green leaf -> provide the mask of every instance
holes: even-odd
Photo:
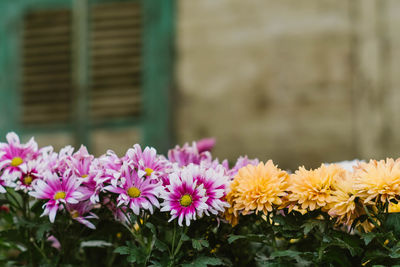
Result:
[[[114,251],[114,253],[117,253],[122,255],[126,255],[130,254],[130,248],[125,246],[120,246],[122,247],[117,247]]]
[[[163,267],[163,266],[160,262],[153,260],[150,261],[152,264],[147,267]]]
[[[155,235],[158,233],[156,233],[156,229],[154,225],[149,222],[148,221],[145,225],[146,227],[150,229],[154,236]]]
[[[192,247],[197,250],[199,251],[202,250],[202,246],[200,241],[198,240],[192,239]]]
[[[399,234],[400,234],[400,213],[390,213],[387,217],[387,219],[384,225],[388,230],[392,230],[394,233]]]
[[[388,251],[377,250],[379,249],[374,249],[372,250],[368,250],[365,252],[365,256],[362,260],[363,264],[364,263],[368,261],[377,259],[381,261],[390,258],[387,252]]]
[[[308,233],[313,229],[315,225],[311,222],[305,222],[307,223],[303,224],[302,228],[304,228],[303,233],[304,231],[304,235],[310,234]]]
[[[280,257],[286,257],[297,258],[301,253],[302,252],[291,250],[285,250],[283,251],[278,251],[272,252],[270,256],[273,258]]]
[[[186,234],[182,233],[181,238],[182,241],[187,241],[191,239],[186,235]]]
[[[343,267],[347,266],[349,267],[353,266],[349,258],[343,254],[343,250],[333,249],[332,249],[323,255],[324,262],[328,262],[332,265],[329,266],[339,266]]]
[[[36,239],[38,240],[42,240],[45,233],[49,231],[52,227],[52,224],[48,223],[44,223],[42,224],[41,224],[36,232]]]
[[[203,249],[205,247],[209,247],[209,244],[207,240],[201,239],[200,240],[192,239],[192,247],[197,250],[199,251]]]
[[[146,256],[146,252],[144,247],[138,247],[132,246],[130,249],[130,254],[127,259],[129,263],[130,262],[137,262],[138,264],[143,263],[144,263]]]
[[[82,248],[87,247],[108,247],[112,246],[112,243],[107,242],[102,240],[91,240],[89,241],[85,241],[81,243],[81,246]]]
[[[162,252],[166,251],[168,248],[168,246],[166,244],[161,241],[157,239],[155,242],[155,244],[154,244],[157,249]]]
[[[273,258],[278,258],[282,257],[287,258],[291,258],[295,260],[298,263],[302,265],[308,265],[311,263],[300,256],[304,253],[298,251],[290,250],[286,250],[284,251],[276,251],[271,253],[270,258],[275,259]]]
[[[366,233],[362,235],[363,240],[364,240],[365,245],[367,245],[376,237],[376,233],[370,232],[368,233]]]
[[[203,247],[207,247],[208,249],[209,245],[209,242],[206,240],[199,240],[199,241]]]
[[[318,227],[321,232],[324,232],[325,224],[324,226],[324,221],[316,220],[310,220],[306,222],[302,225],[302,226],[304,234],[305,235],[309,234],[314,228]]]
[[[350,253],[352,257],[357,256],[355,255],[360,254],[364,251],[361,248],[352,244],[349,244],[343,240],[338,238],[335,238],[335,241],[331,242],[330,246],[331,245],[336,245],[338,246],[346,249],[349,250]]]
[[[137,254],[133,253],[131,254],[127,257],[127,261],[131,263],[132,263],[136,262],[136,255]]]
[[[228,243],[230,244],[239,239],[246,238],[246,236],[240,235],[230,235],[228,238]]]
[[[204,256],[203,256],[196,258],[192,263],[186,264],[182,264],[182,267],[206,267],[210,265],[212,266],[221,265],[225,265],[223,261],[221,259],[217,258],[208,257]]]

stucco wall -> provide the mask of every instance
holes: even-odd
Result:
[[[233,160],[238,156],[246,153],[251,157],[258,157],[265,160],[271,158],[283,168],[293,168],[302,164],[313,168],[321,162],[336,161],[361,157],[377,157],[390,154],[377,149],[378,144],[373,135],[366,133],[364,138],[359,137],[364,126],[372,125],[364,115],[370,104],[358,95],[362,91],[381,90],[381,78],[375,85],[368,80],[360,82],[357,77],[370,75],[362,67],[378,72],[381,47],[375,26],[378,22],[363,23],[376,13],[377,1],[313,0],[267,0],[179,0],[178,4],[177,45],[178,56],[177,63],[178,98],[174,103],[178,141],[181,143],[207,136],[215,136],[218,142],[215,151],[217,157]],[[373,41],[372,46],[364,41],[365,35]],[[372,56],[378,51],[378,59]],[[367,101],[376,103],[373,97]],[[380,121],[376,126],[382,128]],[[368,131],[377,132],[373,128]],[[364,90],[365,85],[370,86]]]

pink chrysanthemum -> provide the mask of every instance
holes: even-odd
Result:
[[[16,176],[15,186],[15,190],[24,190],[22,191],[27,192],[32,189],[32,185],[36,179],[41,178],[44,172],[45,173],[46,171],[47,163],[43,161],[42,157],[37,159],[38,160],[31,160],[20,165],[20,172],[16,172],[12,173]]]
[[[169,168],[170,162],[163,158],[157,155],[157,153],[155,149],[151,147],[147,147],[142,151],[140,144],[135,144],[133,148],[129,149],[122,161],[132,161],[134,167],[138,170],[139,176],[143,175],[148,178],[158,180],[162,180],[166,179],[166,170]]]
[[[33,185],[33,191],[29,193],[32,196],[39,199],[46,199],[49,201],[43,205],[44,209],[42,216],[49,215],[50,222],[54,222],[56,215],[57,211],[62,208],[62,204],[70,203],[71,204],[77,204],[83,196],[78,190],[80,182],[72,176],[71,176],[66,172],[62,178],[54,174],[48,172],[44,175],[44,179],[37,179]]]
[[[2,170],[0,178],[4,179],[3,175],[8,175],[16,171],[20,171],[20,165],[29,160],[35,159],[39,153],[37,144],[32,137],[27,144],[21,144],[18,136],[13,132],[9,132],[6,137],[8,143],[0,143],[0,171]]]
[[[107,153],[99,157],[99,158],[93,163],[97,165],[97,169],[101,170],[101,177],[98,179],[101,179],[103,184],[108,183],[112,180],[119,179],[121,175],[120,171],[123,163],[122,159],[117,156],[112,150],[108,150]]]
[[[206,203],[208,207],[204,211],[206,215],[210,215],[209,213],[216,215],[220,212],[224,212],[225,208],[230,206],[224,199],[226,192],[229,187],[229,177],[225,174],[225,170],[222,166],[215,168],[207,168],[197,165],[191,164],[184,168],[184,171],[193,176],[198,185],[203,185],[207,199]]]
[[[92,203],[88,201],[83,201],[85,202],[80,202],[77,204],[67,204],[67,209],[71,216],[71,218],[91,229],[95,229],[96,228],[94,224],[88,220],[91,219],[99,219],[99,217],[95,214],[91,212],[89,212],[93,209],[93,205]]]
[[[79,150],[72,155],[69,160],[73,171],[73,174],[77,176],[78,178],[82,178],[83,183],[87,180],[89,180],[87,178],[96,176],[97,172],[93,172],[91,168],[91,164],[94,160],[94,156],[89,154],[86,147],[82,145]]]
[[[166,191],[161,192],[161,197],[165,201],[160,205],[162,206],[161,211],[170,212],[171,216],[170,221],[178,217],[178,224],[182,226],[182,223],[185,218],[186,222],[186,225],[189,226],[191,220],[194,220],[202,215],[208,207],[206,203],[207,199],[206,193],[203,184],[198,185],[196,179],[193,175],[190,169],[184,169],[181,171],[170,174],[170,184],[166,186]]]
[[[9,177],[11,178],[9,181],[9,179],[5,180],[6,179],[0,179],[0,193],[5,193],[7,192],[6,187],[15,187],[15,184],[12,182],[11,181],[12,178],[13,181],[14,179],[13,177]]]
[[[59,159],[59,154],[55,152],[54,153],[54,148],[51,146],[46,146],[48,147],[41,148],[40,151],[41,151],[40,156],[40,161],[45,164],[45,165],[43,169],[52,173],[56,173],[58,171]]]
[[[179,167],[187,166],[187,165],[191,163],[199,165],[202,161],[205,161],[211,163],[212,161],[212,157],[210,152],[208,151],[199,152],[198,148],[195,142],[194,141],[191,147],[188,143],[185,143],[183,147],[176,146],[175,148],[168,151],[168,159],[173,163],[177,163]]]
[[[199,153],[201,153],[207,151],[211,151],[215,145],[216,141],[215,138],[203,138],[205,139],[198,140],[196,143],[197,148]]]
[[[146,179],[138,174],[135,169],[130,166],[126,163],[124,163],[121,169],[121,175],[120,179],[115,179],[111,180],[111,185],[104,187],[104,190],[114,193],[118,194],[117,201],[117,206],[123,205],[127,206],[137,215],[139,215],[141,209],[149,210],[153,214],[153,206],[159,208],[159,203],[157,197],[161,188],[160,183],[155,183],[150,179]]]
[[[63,147],[59,152],[59,153],[50,154],[52,161],[51,167],[51,171],[57,173],[61,176],[63,176],[65,172],[70,172],[70,160],[72,156],[74,151],[73,147],[68,145],[68,146]]]
[[[55,236],[51,235],[47,238],[47,241],[51,243],[51,247],[52,247],[58,250],[59,252],[61,249],[61,244],[57,238]]]
[[[83,195],[83,200],[90,199],[92,203],[99,203],[99,195],[101,188],[101,184],[103,180],[100,178],[102,174],[99,164],[96,163],[94,156],[89,154],[86,147],[82,145],[80,149],[75,153],[69,157],[68,162],[69,167],[74,175],[81,181],[81,186],[79,190]]]
[[[126,215],[128,210],[129,209],[125,206],[116,207],[118,206],[108,197],[104,197],[103,200],[102,205],[107,208],[113,213],[114,217],[115,220],[120,222],[124,224],[126,224],[130,221],[129,220]]]
[[[241,168],[248,166],[246,165],[251,165],[256,166],[259,164],[259,160],[257,159],[248,159],[248,157],[246,156],[242,156],[238,158],[234,167],[228,171],[228,175],[231,177],[232,181],[233,179]]]

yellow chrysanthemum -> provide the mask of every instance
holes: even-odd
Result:
[[[322,164],[320,168],[313,170],[307,170],[303,167],[300,167],[290,178],[290,182],[288,200],[288,205],[290,209],[298,210],[303,213],[306,209],[311,211],[320,208],[324,210],[328,209],[328,205],[332,200],[331,192],[334,181],[344,175],[345,171],[336,164],[326,165]]]
[[[397,204],[391,203],[389,205],[389,213],[399,213],[400,211],[400,203]]]
[[[400,195],[400,160],[395,161],[389,158],[381,161],[372,160],[368,163],[360,163],[358,167],[355,170],[355,178],[356,180],[355,187],[358,191],[358,196],[366,203],[372,201],[376,203],[378,201],[385,203],[393,199],[398,199]]]
[[[334,181],[333,186],[331,203],[328,205],[329,209],[328,214],[332,217],[336,217],[339,224],[343,224],[350,227],[356,218],[364,213],[363,207],[356,202],[357,194],[358,193],[354,186],[355,182],[352,172],[345,172],[342,176]]]
[[[257,212],[264,212],[265,214],[272,211],[275,204],[277,206],[282,204],[281,196],[282,197],[286,195],[285,188],[286,190],[287,184],[288,174],[276,167],[270,159],[266,164],[262,163],[262,162],[256,166],[249,165],[240,169],[231,185],[231,192],[228,194],[227,199],[231,206],[233,214],[237,215],[240,210],[243,214],[247,214],[253,211]]]
[[[238,223],[239,218],[237,213],[233,207],[231,206],[227,208],[226,207],[224,214],[223,213],[225,220],[226,220],[233,226],[237,225]],[[234,203],[233,199],[233,195],[232,194],[228,194],[227,198],[226,196],[226,201],[229,203]]]

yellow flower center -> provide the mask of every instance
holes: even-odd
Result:
[[[146,168],[145,171],[147,176],[150,176],[154,171],[154,170],[150,168]]]
[[[185,207],[187,207],[191,205],[192,203],[192,197],[190,195],[186,194],[182,196],[180,200],[180,204]]]
[[[67,194],[63,191],[59,191],[54,195],[54,199],[56,200],[61,199],[65,199],[66,195]]]
[[[32,183],[33,179],[33,177],[29,175],[25,177],[24,176],[23,182],[24,180],[24,184],[29,185]]]
[[[127,191],[127,193],[130,197],[135,198],[139,197],[141,195],[141,191],[136,187],[130,187]]]
[[[85,174],[81,175],[81,178],[87,178],[88,176],[88,174]]]
[[[74,219],[78,218],[79,216],[79,212],[75,210],[74,210],[70,212],[71,217]]]
[[[23,163],[23,159],[20,157],[14,157],[11,161],[11,166],[15,167],[18,166]]]

